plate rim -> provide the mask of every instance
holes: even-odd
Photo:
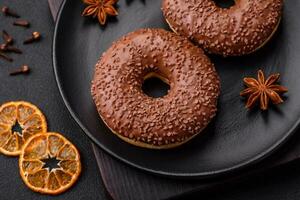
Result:
[[[156,170],[150,169],[131,162],[127,159],[123,158],[107,148],[96,139],[86,127],[79,119],[68,101],[61,83],[61,79],[59,75],[56,50],[58,30],[61,20],[62,14],[66,6],[67,0],[63,0],[62,4],[60,6],[55,23],[54,33],[53,37],[52,46],[52,55],[53,69],[57,86],[64,103],[72,117],[79,126],[88,137],[91,141],[107,153],[117,159],[130,166],[143,171],[148,172],[152,174],[157,175],[173,178],[186,178],[191,179],[198,178],[196,179],[211,178],[218,177],[223,175],[235,172],[253,165],[261,161],[272,154],[285,144],[288,140],[297,130],[300,126],[300,118],[295,122],[293,126],[289,129],[283,137],[264,151],[258,154],[254,157],[231,167],[225,168],[224,169],[198,173],[175,173]]]

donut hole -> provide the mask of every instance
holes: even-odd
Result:
[[[144,77],[144,81],[142,85],[142,90],[147,96],[155,98],[159,98],[163,97],[167,95],[170,89],[170,85],[167,83],[167,79],[155,73],[149,73]]]
[[[223,8],[229,8],[235,5],[235,0],[213,0],[218,7]]]

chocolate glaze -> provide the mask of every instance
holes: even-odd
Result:
[[[219,78],[212,63],[200,48],[198,48],[186,39],[175,34],[161,29],[141,29],[125,36],[111,46],[102,56],[96,65],[94,77],[91,89],[93,98],[99,113],[101,117],[112,131],[126,141],[136,145],[151,148],[169,148],[177,146],[187,141],[202,131],[215,115],[217,110],[217,100],[219,95],[220,85]],[[142,86],[144,80],[149,74],[156,75],[169,83],[170,89],[167,95],[160,98],[152,98],[143,93]]]
[[[174,31],[179,34],[189,38],[197,43],[206,50],[211,53],[218,54],[225,56],[237,56],[251,53],[261,47],[268,41],[275,31],[280,21],[283,7],[283,0],[235,0],[235,5],[229,8],[221,8],[217,6],[213,0],[163,0],[162,7],[163,12],[166,19],[169,24]]]

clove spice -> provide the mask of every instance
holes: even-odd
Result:
[[[36,41],[40,40],[41,36],[42,35],[38,32],[33,32],[31,37],[27,39],[22,43],[25,44],[29,44],[35,41]]]
[[[12,44],[13,42],[13,37],[6,32],[8,31],[3,30],[2,33],[2,37],[6,44]]]
[[[18,14],[9,9],[9,7],[5,6],[3,6],[1,10],[4,14],[4,15],[13,17],[18,18],[20,17]]]
[[[28,28],[30,25],[29,21],[21,19],[17,20],[16,19],[13,23],[13,25],[18,26],[20,26]]]
[[[24,65],[22,66],[18,69],[14,71],[10,72],[10,76],[13,76],[21,74],[28,74],[30,71],[30,69],[28,65]]]
[[[13,62],[13,59],[1,52],[0,53],[0,58],[1,58],[7,61],[12,62]]]
[[[9,45],[6,43],[5,44],[1,44],[0,46],[0,50],[4,52],[11,52],[19,54],[22,54],[22,51],[19,49],[13,46]]]

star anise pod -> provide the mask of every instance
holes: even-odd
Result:
[[[280,77],[280,73],[274,74],[272,74],[266,81],[264,74],[262,70],[258,70],[258,80],[251,78],[247,77],[243,79],[245,84],[248,88],[247,88],[240,93],[241,96],[248,96],[248,100],[245,107],[249,108],[253,107],[256,102],[260,100],[260,108],[263,110],[267,110],[268,108],[269,101],[271,100],[273,104],[278,104],[283,103],[283,99],[279,96],[289,90],[287,88],[280,85],[276,84]]]
[[[103,25],[107,22],[106,21],[108,15],[113,16],[117,16],[118,14],[117,10],[114,8],[114,4],[119,0],[83,0],[84,3],[88,5],[84,10],[82,14],[82,16],[88,16],[97,17],[101,25]]]

